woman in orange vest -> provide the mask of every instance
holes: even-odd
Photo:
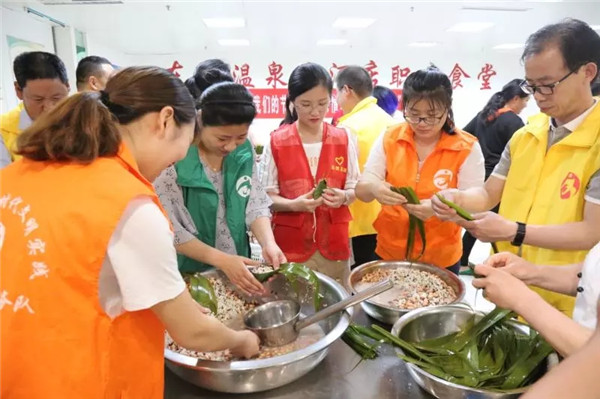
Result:
[[[290,75],[286,105],[286,117],[280,128],[271,134],[271,139],[264,152],[261,164],[262,183],[273,201],[273,226],[276,242],[284,253],[288,261],[305,263],[309,267],[345,283],[349,270],[348,262],[350,255],[348,227],[351,216],[348,206],[354,199],[354,190],[359,174],[355,145],[347,131],[324,122],[331,98],[333,83],[329,73],[322,66],[312,63],[306,63],[295,68]],[[322,180],[326,180],[327,188],[320,194],[321,189],[315,190]]]
[[[184,157],[195,133],[196,114],[191,96],[181,81],[165,70],[153,67],[125,68],[109,80],[105,91],[78,93],[61,102],[51,113],[44,115],[18,138],[18,152],[23,158],[0,171],[0,245],[1,397],[8,399],[54,398],[163,398],[164,329],[182,346],[201,351],[229,349],[238,356],[252,356],[258,352],[258,338],[249,331],[233,331],[211,317],[192,299],[178,270],[172,231],[150,182],[166,167]]]
[[[405,80],[402,96],[403,111],[406,122],[388,128],[373,146],[360,181],[356,188],[356,195],[358,199],[368,202],[376,199],[384,206],[374,224],[378,234],[376,254],[384,260],[398,260],[406,258],[409,213],[425,221],[426,249],[419,261],[432,264],[458,273],[460,266],[459,262],[462,252],[460,227],[451,222],[443,222],[435,217],[429,199],[435,193],[445,188],[482,186],[484,181],[484,160],[481,149],[475,137],[454,127],[452,105],[452,85],[447,76],[433,65],[427,69],[414,72]],[[421,201],[420,205],[407,204],[406,198],[390,190],[390,187],[412,187]],[[415,259],[421,251],[423,244],[417,237],[410,259]]]

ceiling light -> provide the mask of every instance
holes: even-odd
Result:
[[[218,42],[221,46],[249,46],[250,44],[249,40],[247,39],[219,39]]]
[[[493,49],[498,50],[504,50],[519,49],[524,47],[524,44],[522,43],[503,43],[505,44],[500,44],[493,47]]]
[[[464,6],[460,9],[468,11],[492,11],[513,12],[524,12],[532,9],[527,7],[492,6],[487,6],[483,5],[481,6]]]
[[[477,32],[482,31],[489,28],[495,24],[488,22],[467,22],[465,23],[459,23],[447,29],[448,32]]]
[[[438,45],[440,43],[434,42],[413,42],[408,44],[409,47],[425,48],[434,47]]]
[[[600,25],[590,25],[590,27],[594,30],[600,30]]]
[[[203,20],[207,27],[212,28],[240,28],[245,27],[245,18],[204,18]]]
[[[348,41],[344,39],[322,39],[317,41],[317,45],[320,46],[336,46],[345,45]]]
[[[333,24],[333,28],[365,28],[369,26],[375,22],[375,18],[360,18],[342,17],[336,19]]]

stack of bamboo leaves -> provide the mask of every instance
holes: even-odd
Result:
[[[508,310],[497,308],[476,322],[472,319],[458,332],[442,337],[411,343],[393,335],[375,324],[370,328],[361,326],[351,325],[343,336],[344,341],[350,345],[363,359],[374,359],[378,354],[378,347],[382,344],[390,344],[399,348],[404,353],[397,355],[402,359],[417,366],[426,372],[450,382],[473,388],[500,391],[505,391],[527,386],[540,376],[544,361],[553,349],[533,328],[528,335],[515,330],[508,322],[512,314]]]

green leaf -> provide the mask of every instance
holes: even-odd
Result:
[[[321,306],[320,281],[313,270],[302,264],[290,262],[292,263],[287,263],[281,264],[277,272],[283,274],[289,282],[294,283],[299,279],[306,281],[313,291],[313,301],[315,310],[319,310]]]
[[[211,283],[207,278],[198,273],[197,274],[191,275],[189,279],[189,290],[191,295],[193,299],[201,305],[211,310],[212,313],[216,315],[218,307],[217,304],[217,298]]]
[[[328,187],[327,184],[326,179],[321,179],[318,183],[314,191],[313,192],[313,199],[317,199],[321,197],[323,193],[324,190]]]

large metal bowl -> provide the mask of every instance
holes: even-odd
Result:
[[[475,311],[466,306],[457,304],[423,308],[412,311],[401,317],[393,326],[391,333],[409,342],[418,342],[422,340],[444,336],[460,330],[474,313],[477,318],[482,317],[483,313]],[[498,392],[472,388],[452,383],[432,375],[413,364],[406,363],[410,375],[423,389],[438,398],[449,399],[506,399],[519,397],[528,388],[525,387],[505,392]],[[546,360],[546,371],[552,366],[558,363],[558,356],[554,352]],[[529,333],[529,327],[521,323],[509,323],[512,327],[525,333]]]
[[[264,359],[222,362],[202,360],[165,349],[166,366],[181,378],[198,386],[218,392],[239,393],[259,392],[276,388],[296,380],[315,368],[327,355],[329,345],[341,336],[348,326],[354,310],[348,309],[331,316],[318,324],[325,333],[324,337],[308,347],[280,356]],[[266,284],[268,290],[278,298],[290,298],[296,300],[302,304],[301,312],[306,315],[314,313],[311,291],[300,283],[294,290],[283,276],[278,276]],[[345,289],[332,279],[320,273],[316,273],[321,283],[320,291],[323,297],[322,302],[324,306],[333,304],[349,296]],[[228,281],[221,272],[214,270],[203,273],[207,277],[216,276]]]
[[[348,280],[348,285],[355,294],[358,291],[356,287],[365,275],[377,269],[386,269],[409,268],[430,272],[438,276],[443,280],[455,291],[457,298],[451,303],[456,303],[461,301],[465,294],[465,286],[461,279],[453,273],[447,270],[431,265],[422,263],[403,261],[386,261],[380,260],[366,263],[352,270]],[[363,310],[370,316],[381,322],[392,325],[403,315],[410,311],[410,309],[401,309],[389,306],[376,302],[377,296],[361,303]]]

